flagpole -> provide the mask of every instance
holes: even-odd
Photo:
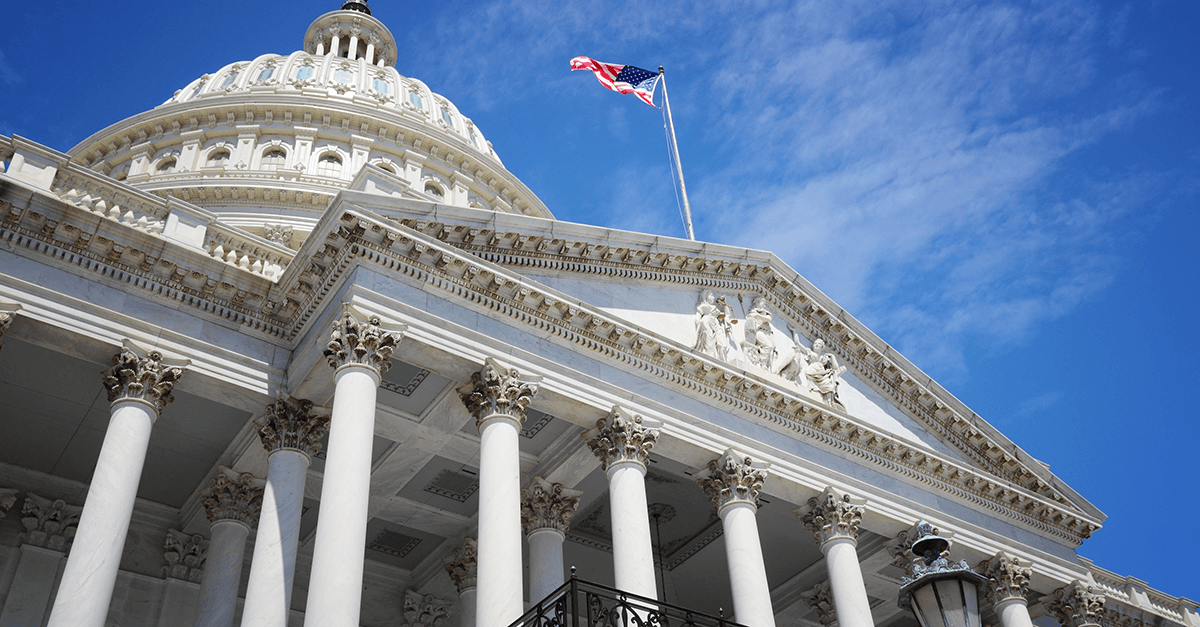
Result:
[[[691,213],[678,150],[674,126],[670,108],[664,69],[660,64],[659,70],[662,82],[664,98],[664,106],[666,110],[675,162],[682,194],[686,233],[689,240],[695,241]]]

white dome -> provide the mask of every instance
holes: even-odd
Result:
[[[304,49],[285,56],[268,53],[253,60],[233,63],[195,80],[163,104],[98,132],[69,151],[73,160],[152,193],[176,196],[206,207],[237,224],[237,213],[247,214],[247,226],[267,211],[292,214],[301,230],[314,222],[337,191],[346,187],[365,164],[375,165],[406,181],[411,191],[434,202],[551,217],[543,203],[503,165],[482,132],[449,101],[418,80],[400,75],[392,66],[397,50],[391,32],[362,8],[322,14],[306,31]]]

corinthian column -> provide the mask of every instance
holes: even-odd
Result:
[[[268,472],[264,491],[261,518],[257,533],[241,624],[247,627],[283,627],[287,625],[291,602],[306,474],[313,455],[321,448],[320,440],[329,429],[329,416],[315,413],[311,402],[304,400],[293,402],[281,397],[279,401],[267,406],[266,415],[255,423],[263,445],[268,452]]]
[[[506,369],[489,358],[481,370],[473,374],[471,383],[458,390],[463,403],[476,420],[481,440],[477,574],[478,586],[476,617],[478,627],[506,627],[523,613],[520,494],[520,475],[518,441],[520,427],[526,417],[526,409],[538,388],[536,379],[521,376],[515,369]]]
[[[1058,621],[1062,627],[1099,627],[1105,599],[1103,595],[1098,593],[1094,588],[1081,581],[1075,581],[1070,585],[1055,591],[1053,598],[1045,603],[1046,608]]]
[[[582,492],[565,488],[562,484],[552,483],[536,475],[530,486],[523,491],[521,509],[523,526],[530,546],[530,588],[529,599],[531,604],[538,603],[565,582],[563,555],[563,544],[569,521],[578,506]]]
[[[1001,627],[1033,627],[1027,604],[1028,581],[1032,574],[1031,564],[1010,556],[1003,552],[998,552],[991,560],[980,563],[980,570],[988,580],[987,597],[1000,619]]]
[[[201,502],[210,521],[211,534],[197,608],[195,627],[232,627],[247,538],[251,528],[257,520],[261,506],[263,489],[250,473],[239,474],[222,466],[217,476],[210,481],[208,489],[201,493]]]
[[[609,482],[615,581],[615,588],[648,598],[657,598],[657,594],[645,483],[648,456],[660,433],[660,424],[636,415],[632,416],[615,406],[608,417],[598,421],[595,428],[581,435],[589,447],[600,460]]]
[[[775,622],[756,520],[759,493],[769,465],[728,450],[720,458],[710,461],[706,470],[697,474],[697,483],[713,501],[722,520],[736,621],[749,627],[775,627]]]
[[[160,412],[173,398],[170,391],[183,374],[182,364],[173,366],[165,364],[163,356],[157,351],[144,351],[128,343],[113,359],[113,367],[104,372],[103,382],[110,402],[110,420],[89,488],[70,555],[65,568],[48,624],[52,627],[102,627],[105,622],[135,501],[152,427]]]
[[[458,591],[460,608],[458,627],[475,627],[477,578],[477,544],[472,538],[466,537],[461,547],[453,550],[452,557],[444,560],[443,565]]]
[[[865,500],[841,493],[828,486],[822,494],[809,500],[807,511],[796,510],[806,528],[813,533],[825,557],[837,619],[841,627],[874,627],[860,565],[856,554],[857,534],[862,515],[865,511]]]
[[[358,627],[360,617],[372,446],[377,393],[382,373],[391,367],[390,356],[402,337],[403,326],[391,331],[383,329],[377,316],[363,322],[347,307],[341,318],[334,323],[325,355],[330,366],[335,369],[335,392],[330,431],[306,611],[305,623],[317,627]]]

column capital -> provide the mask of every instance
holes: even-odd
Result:
[[[432,595],[422,595],[411,590],[405,590],[403,618],[406,627],[439,627],[447,621],[451,603],[446,600],[437,598]]]
[[[198,583],[202,582],[203,568],[207,552],[207,539],[201,534],[187,534],[178,530],[170,529],[167,534],[164,547],[164,560],[166,564],[162,569],[163,577],[172,578]]]
[[[1105,600],[1104,595],[1099,593],[1095,588],[1083,582],[1076,580],[1069,585],[1054,591],[1053,598],[1045,602],[1045,607],[1058,621],[1063,627],[1099,626]]]
[[[535,476],[529,487],[523,490],[521,507],[522,523],[526,535],[540,529],[554,529],[566,534],[571,516],[576,512],[583,491],[568,489],[561,484],[551,483],[539,476]]]
[[[349,365],[357,365],[372,369],[378,374],[386,372],[391,366],[390,357],[401,340],[408,326],[400,324],[393,325],[388,329],[383,329],[379,316],[364,317],[348,305],[344,305],[342,315],[331,324],[330,339],[323,354],[332,368],[337,369]]]
[[[251,527],[257,522],[262,504],[263,489],[262,482],[249,473],[239,473],[220,465],[218,475],[209,481],[209,487],[201,492],[201,501],[210,523],[228,520],[236,521]]]
[[[0,488],[0,518],[5,517],[6,512],[16,503],[18,490],[14,488]]]
[[[695,475],[696,482],[705,493],[713,502],[719,512],[727,505],[738,503],[745,503],[757,508],[759,492],[767,476],[770,465],[764,462],[756,462],[749,457],[728,448],[722,456],[709,462],[706,469]]]
[[[824,627],[828,627],[834,623],[837,619],[836,609],[831,591],[827,582],[819,583],[807,592],[802,594],[805,603],[817,613],[819,620]]]
[[[477,575],[477,542],[468,536],[463,542],[462,546],[453,550],[452,556],[443,561],[443,566],[455,585],[457,590],[461,594],[464,590],[476,587]]]
[[[107,392],[110,403],[122,400],[136,400],[152,405],[158,413],[173,400],[172,389],[182,376],[187,363],[167,359],[158,351],[145,349],[127,340],[121,350],[113,358],[113,366],[104,372],[102,381]]]
[[[595,456],[599,458],[605,471],[619,463],[628,462],[636,463],[645,469],[650,451],[656,442],[661,432],[661,423],[657,421],[633,414],[615,405],[608,416],[597,421],[595,427],[581,435]]]
[[[816,543],[823,547],[832,540],[846,539],[857,544],[858,529],[865,510],[866,500],[843,493],[831,487],[827,487],[821,495],[808,499],[807,510],[795,509],[805,527],[814,534]]]
[[[9,303],[0,303],[0,349],[3,345],[3,336],[12,323],[15,319],[18,312],[22,305]]]
[[[988,580],[986,593],[988,601],[994,605],[1010,601],[1019,601],[1023,604],[1027,604],[1026,595],[1028,591],[1029,579],[1032,575],[1032,564],[1009,555],[1002,551],[996,554],[992,559],[981,562],[979,570]]]
[[[26,530],[22,537],[22,544],[46,548],[66,553],[72,544],[83,507],[70,505],[61,499],[53,500],[28,492],[22,510],[23,517],[21,521]]]
[[[319,451],[322,445],[320,441],[329,430],[330,416],[328,410],[316,410],[312,402],[307,400],[286,398],[281,394],[278,400],[274,403],[267,405],[265,415],[254,423],[263,446],[269,454],[281,450],[294,450],[311,457]]]
[[[514,420],[519,424],[523,423],[526,417],[526,409],[539,388],[540,377],[532,376],[523,376],[515,369],[503,367],[491,358],[487,358],[482,368],[471,375],[471,382],[457,390],[467,410],[476,420],[477,427],[481,427],[485,421],[493,417],[502,417]]]

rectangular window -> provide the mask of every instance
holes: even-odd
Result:
[[[423,109],[423,100],[421,96],[418,92],[414,91],[409,91],[409,97],[410,103],[415,107],[419,109]]]
[[[382,79],[374,79],[373,86],[375,92],[385,95],[389,93],[389,87],[387,81]]]
[[[441,116],[446,125],[453,127],[453,120],[448,108],[444,107],[441,110]]]
[[[335,79],[338,83],[343,84],[349,84],[351,80],[351,75],[349,71],[343,70],[337,70],[335,73]]]
[[[300,68],[299,68],[296,75],[296,79],[301,81],[310,79],[312,77],[314,68],[310,66],[305,66]]]
[[[275,68],[272,66],[261,69],[256,80],[260,82],[268,80],[272,77]]]
[[[223,81],[220,86],[221,89],[227,88],[233,84],[236,80],[238,76],[238,72],[233,72],[226,77]]]

